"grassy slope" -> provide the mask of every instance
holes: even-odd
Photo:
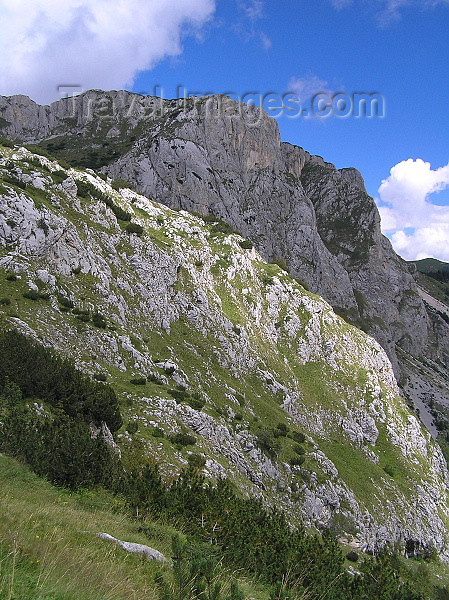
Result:
[[[154,521],[145,523],[149,536],[138,532],[138,524],[126,514],[120,499],[102,490],[71,492],[55,487],[31,473],[28,468],[10,458],[0,455],[0,472],[2,484],[0,490],[0,598],[11,600],[83,600],[104,600],[121,599],[132,600],[157,598],[153,577],[158,570],[171,574],[171,568],[129,553],[108,541],[89,534],[96,532],[106,532],[119,539],[149,545],[170,557],[171,536],[176,531],[168,525]],[[241,586],[250,597],[263,599],[268,595],[263,588],[246,580],[240,580]],[[220,578],[229,586],[230,574],[223,570]]]
[[[157,521],[145,521],[146,535],[138,532],[138,523],[128,516],[120,499],[101,489],[72,492],[56,487],[32,474],[27,467],[8,457],[0,455],[0,472],[2,483],[0,493],[0,598],[7,600],[150,600],[159,598],[153,581],[157,571],[163,571],[170,581],[171,568],[126,552],[114,544],[83,532],[106,532],[120,539],[149,545],[170,557],[170,538],[176,530],[165,523]],[[269,593],[267,588],[239,573],[231,573],[223,568],[219,576],[224,585],[225,594],[231,581],[238,577],[239,585],[248,599],[267,600]],[[449,584],[449,566],[435,562],[427,563],[403,559],[411,569],[423,572],[422,576],[430,583],[441,585]]]

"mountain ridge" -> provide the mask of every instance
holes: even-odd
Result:
[[[387,351],[398,378],[400,373],[396,345],[417,357],[426,355],[449,364],[449,348],[439,316],[429,312],[419,295],[411,268],[395,254],[389,241],[381,235],[379,215],[374,201],[367,195],[361,175],[354,169],[336,170],[334,166],[300,148],[281,141],[276,122],[263,112],[223,97],[166,101],[125,92],[90,91],[72,99],[63,99],[43,108],[24,97],[0,98],[1,132],[13,140],[37,143],[75,164],[99,168],[113,178],[127,180],[140,192],[173,208],[180,208],[204,214],[213,213],[252,241],[265,259],[286,261],[290,274],[303,280],[349,321],[373,335]]]

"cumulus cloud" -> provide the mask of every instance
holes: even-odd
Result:
[[[383,181],[378,191],[379,195],[378,205],[381,216],[383,230],[391,239],[396,251],[408,260],[414,260],[431,256],[449,262],[449,206],[437,205],[432,202],[435,194],[449,188],[449,164],[440,168],[432,169],[430,163],[426,162],[421,159],[408,159],[397,164],[391,169],[389,177]]]
[[[197,32],[214,14],[216,0],[106,0],[13,0],[0,0],[0,93],[4,95],[23,93],[40,102],[48,102],[58,98],[57,87],[63,85],[78,85],[84,88],[118,89],[132,85],[137,73],[151,68],[164,57],[179,55],[182,51],[182,40],[185,35]]]

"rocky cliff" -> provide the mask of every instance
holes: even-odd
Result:
[[[367,195],[361,175],[354,169],[337,170],[334,166],[300,148],[281,142],[276,122],[265,113],[223,97],[168,101],[122,92],[90,91],[74,99],[64,99],[47,106],[39,106],[25,96],[0,97],[0,126],[2,135],[17,141],[39,143],[76,165],[97,167],[110,176],[130,181],[139,192],[168,206],[220,217],[252,241],[265,260],[285,260],[291,275],[303,280],[349,321],[373,335],[386,350],[398,376],[397,346],[418,358],[425,355],[449,365],[448,325],[428,312],[417,290],[411,268],[395,254],[388,240],[381,235],[378,211],[373,200]]]
[[[209,223],[185,211],[174,211],[129,189],[117,191],[91,171],[68,169],[23,148],[0,148],[0,326],[18,329],[69,357],[89,375],[109,381],[119,394],[126,423],[116,438],[123,455],[146,452],[160,460],[162,472],[168,479],[184,465],[192,451],[206,458],[205,473],[210,477],[228,476],[243,493],[261,497],[268,503],[285,509],[292,524],[300,517],[311,527],[331,527],[341,538],[357,547],[375,551],[387,541],[401,542],[411,551],[434,547],[449,560],[448,517],[448,473],[442,452],[401,398],[388,356],[375,340],[339,317],[323,299],[307,290],[277,265],[267,263],[250,243],[218,221]],[[312,203],[296,184],[290,191],[310,213],[310,223],[317,229]],[[299,150],[281,147],[282,151],[304,157],[305,163],[322,164]],[[317,236],[316,242],[331,265],[331,255]],[[176,433],[183,434],[184,446],[172,442]],[[266,173],[266,186],[280,180]],[[353,172],[334,176],[353,181]]]

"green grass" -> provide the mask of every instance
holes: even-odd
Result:
[[[105,532],[119,539],[148,545],[160,551],[167,557],[171,557],[171,537],[177,531],[171,526],[159,521],[145,521],[145,534],[139,531],[141,524],[128,515],[121,499],[102,489],[71,492],[54,486],[30,472],[27,467],[8,457],[0,456],[0,598],[7,600],[156,600],[158,596],[154,583],[156,571],[163,571],[171,582],[172,569],[154,561],[148,561],[138,555],[128,553],[116,545],[92,535],[97,532]],[[266,600],[269,592],[262,586],[237,574],[246,593],[257,600]],[[222,569],[219,575],[226,589],[236,574]]]
[[[106,532],[120,539],[151,545],[164,553],[169,554],[171,529],[155,524],[153,540],[138,533],[136,523],[123,513],[123,507],[117,499],[103,491],[72,493],[56,488],[32,474],[28,469],[10,458],[0,456],[1,487],[0,492],[0,557],[0,597],[20,599],[30,598],[75,599],[156,598],[152,577],[161,565],[144,561],[139,556],[129,554],[115,545],[91,535],[96,532]]]

